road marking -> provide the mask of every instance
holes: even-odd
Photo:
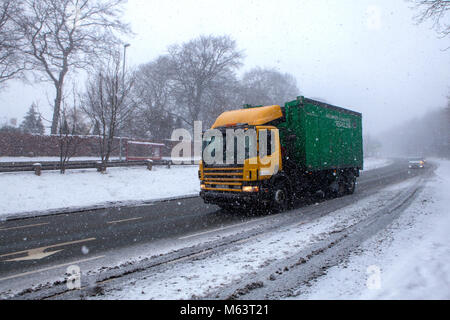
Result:
[[[0,228],[0,231],[4,231],[11,230],[20,229],[36,227],[50,224],[48,223],[39,223],[41,224],[37,224],[21,226],[6,228]]]
[[[3,262],[26,261],[31,260],[35,260],[42,259],[49,256],[61,251],[65,249],[48,252],[43,252],[46,250],[52,248],[64,246],[81,243],[92,241],[97,239],[95,238],[90,238],[88,239],[80,240],[69,242],[38,248],[32,249],[11,253],[0,255],[0,258],[24,254],[27,254],[23,257],[16,258],[0,261]]]
[[[202,235],[219,231],[221,231],[235,227],[240,226],[242,226],[250,223],[255,221],[249,221],[247,222],[238,224],[230,225],[232,226],[223,227],[216,229],[198,233],[182,237],[178,238],[179,240],[183,240]]]
[[[121,220],[107,222],[107,224],[115,224],[125,222],[133,221],[138,220],[143,218],[141,217],[136,217],[138,218],[133,218]]]
[[[8,280],[20,277],[26,276],[31,274],[38,273],[55,269],[66,266],[72,265],[76,265],[81,263],[90,261],[103,258],[106,256],[98,256],[96,257],[90,258],[76,261],[68,263],[62,264],[33,271],[22,273],[3,278],[0,278],[0,281]]]
[[[27,251],[27,255],[23,257],[13,259],[5,260],[3,261],[8,262],[28,261],[33,260],[39,260],[57,253],[63,251],[63,249],[54,251],[46,252],[43,251],[48,248],[37,248],[39,249],[34,249]]]

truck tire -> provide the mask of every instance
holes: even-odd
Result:
[[[338,198],[344,196],[346,193],[347,187],[346,180],[343,174],[340,174],[339,177],[328,186],[328,190],[326,193],[329,197],[334,198]]]
[[[341,197],[345,195],[346,195],[347,189],[347,182],[346,177],[342,174],[341,174],[338,181],[338,188],[337,197]]]
[[[349,173],[346,178],[346,188],[345,193],[348,195],[354,194],[356,186],[356,177],[353,173]]]
[[[290,196],[288,190],[289,190],[285,180],[280,180],[276,181],[273,188],[272,205],[272,210],[276,213],[282,212],[288,209],[289,209],[290,203]]]

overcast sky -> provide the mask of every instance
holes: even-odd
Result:
[[[295,76],[302,95],[312,98],[319,98],[333,104],[350,108],[363,113],[366,132],[376,134],[401,122],[421,115],[429,109],[446,106],[446,97],[450,92],[450,50],[442,51],[450,45],[450,39],[439,39],[429,25],[415,25],[412,17],[418,13],[411,9],[411,4],[403,0],[254,0],[151,0],[129,0],[126,9],[126,20],[130,22],[136,36],[128,41],[132,44],[127,53],[128,64],[135,65],[147,62],[166,52],[168,45],[185,42],[202,34],[229,35],[237,41],[238,49],[245,51],[244,72],[256,66],[272,67]],[[31,86],[13,82],[8,89],[0,93],[0,124],[5,117],[21,119],[33,101],[37,101],[44,116],[51,118],[51,108],[47,102],[53,100],[53,92],[40,85]]]

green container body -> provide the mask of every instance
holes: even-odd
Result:
[[[289,149],[289,154],[300,168],[310,172],[334,169],[357,168],[363,170],[362,114],[356,112],[299,96],[296,100],[285,104],[285,121],[279,124],[282,147]]]

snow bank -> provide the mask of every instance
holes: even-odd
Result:
[[[319,279],[311,288],[307,289],[308,294],[298,297],[304,299],[450,299],[450,161],[440,161],[440,166],[436,172],[436,176],[428,182],[425,189],[409,208],[403,213],[401,217],[387,229],[382,231],[373,238],[365,242],[357,253],[353,254],[347,262],[328,270],[327,275]]]
[[[154,167],[152,171],[148,171],[145,167],[121,168],[109,168],[106,174],[100,174],[95,169],[85,170],[69,170],[64,176],[56,171],[45,171],[40,177],[30,173],[0,173],[0,218],[21,213],[73,207],[91,206],[109,202],[128,201],[143,201],[198,194],[199,190],[198,171],[198,166],[172,166],[172,168]]]

